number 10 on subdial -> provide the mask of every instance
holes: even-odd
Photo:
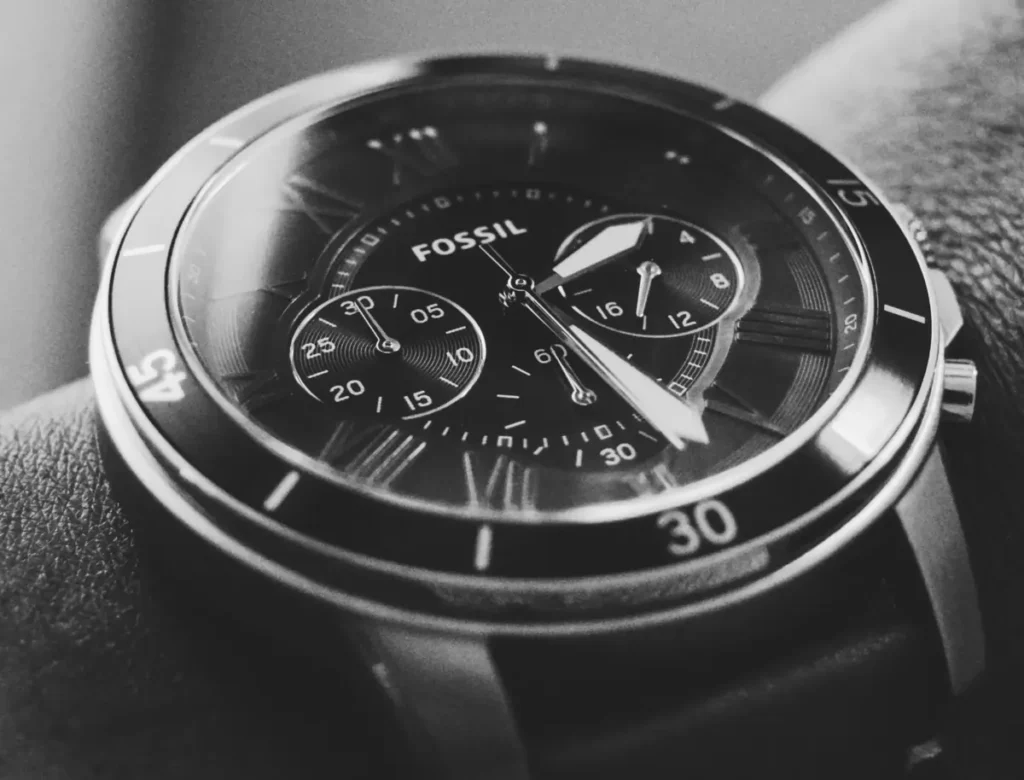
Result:
[[[476,321],[458,304],[440,295],[413,287],[381,286],[352,290],[318,305],[301,321],[292,338],[291,359],[294,378],[306,392],[345,418],[411,419],[426,416],[456,402],[470,390],[482,371],[486,356],[485,340]]]

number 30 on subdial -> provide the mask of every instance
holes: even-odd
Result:
[[[486,357],[485,341],[477,322],[461,306],[442,296],[418,288],[394,286],[380,286],[352,290],[316,306],[299,325],[292,340],[291,359],[295,380],[313,397],[336,410],[342,417],[378,417],[384,420],[409,419],[425,416],[451,405],[469,391],[481,373]]]

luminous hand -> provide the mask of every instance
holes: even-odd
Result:
[[[611,224],[599,232],[554,266],[554,273],[536,285],[536,293],[542,294],[581,275],[616,259],[638,247],[652,228],[653,222],[650,216],[633,222]]]
[[[589,405],[597,400],[597,394],[584,385],[570,364],[564,346],[556,345],[552,348],[551,353],[555,361],[561,369],[571,388],[571,400],[578,405],[585,406]]]
[[[357,300],[355,304],[362,318],[376,339],[376,347],[377,351],[387,354],[398,352],[401,346],[399,342],[387,335],[379,323],[367,307]]]
[[[640,276],[640,281],[635,315],[639,318],[644,317],[645,311],[653,280],[662,273],[660,267],[652,261],[646,261],[637,266],[637,271]]]
[[[687,441],[708,444],[709,438],[698,411],[576,325],[562,320],[559,314],[535,292],[532,280],[526,276],[516,274],[500,254],[490,244],[479,247],[508,277],[508,291],[504,296],[505,300],[521,303],[557,336],[607,384],[674,447],[684,449]]]

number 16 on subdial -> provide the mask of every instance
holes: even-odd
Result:
[[[316,306],[297,327],[292,340],[291,357],[294,378],[306,392],[345,418],[411,419],[426,416],[456,402],[469,391],[480,375],[486,358],[486,345],[478,324],[460,305],[440,295],[412,287],[382,286],[352,290]]]

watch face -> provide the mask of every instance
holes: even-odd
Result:
[[[531,523],[555,517],[587,522],[600,516],[636,514],[709,477],[737,471],[787,440],[829,399],[852,366],[864,331],[866,280],[842,229],[801,182],[761,152],[707,123],[625,95],[555,83],[494,79],[394,91],[264,139],[213,181],[196,205],[179,238],[171,284],[184,335],[221,395],[265,435],[295,451],[297,463],[375,497],[432,511]],[[672,415],[692,414],[703,431],[698,438],[668,439],[648,409],[617,385],[620,363],[654,381],[662,397],[648,402]],[[510,272],[533,281],[544,314],[510,294]],[[609,352],[596,362],[564,334],[573,325]]]
[[[167,240],[153,238],[168,222],[142,208],[122,248],[118,266],[162,263],[163,323],[174,342],[152,343],[125,370],[143,404],[190,427],[191,466],[251,512],[316,542],[388,566],[483,578],[606,576],[700,561],[765,540],[849,486],[887,443],[917,397],[934,345],[930,304],[917,259],[874,194],[823,151],[753,109],[687,85],[612,68],[515,59],[450,61],[378,89],[314,100],[271,121],[257,108],[205,136],[192,154],[211,158],[162,187],[184,206]],[[870,214],[894,248],[888,275],[873,270],[850,216]],[[885,277],[903,293],[886,307],[892,355],[876,343],[876,286]],[[861,420],[849,411],[855,386],[865,390]]]

